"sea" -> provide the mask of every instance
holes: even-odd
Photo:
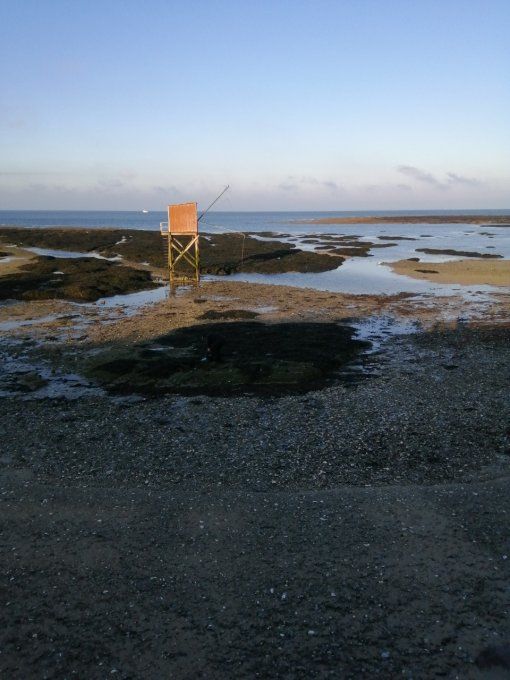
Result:
[[[334,217],[387,216],[413,215],[411,216],[428,215],[446,216],[453,215],[510,215],[510,209],[504,210],[434,210],[412,211],[290,211],[228,212],[210,211],[201,221],[202,227],[212,232],[221,231],[301,231],[312,232],[311,226],[301,222],[311,219]],[[146,213],[138,211],[11,211],[0,210],[0,226],[41,227],[54,227],[123,228],[149,230],[158,230],[161,222],[166,221],[168,215],[163,211],[150,211]],[[339,230],[333,225],[313,225],[313,232],[319,230],[330,232]],[[348,225],[335,225],[343,229]],[[351,225],[359,230],[361,225]]]

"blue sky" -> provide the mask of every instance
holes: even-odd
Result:
[[[510,3],[506,0],[308,0],[210,1],[108,0],[23,0],[2,3],[0,10],[0,209],[162,209],[167,203],[194,199],[206,204],[228,182],[232,188],[219,210],[333,210],[510,207],[510,49],[509,45]]]

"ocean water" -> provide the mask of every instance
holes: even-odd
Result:
[[[212,231],[264,231],[266,230],[311,232],[311,226],[304,224],[298,224],[300,220],[338,216],[342,217],[396,215],[473,215],[508,214],[510,220],[510,209],[506,210],[396,211],[345,211],[323,212],[318,211],[266,212],[228,212],[210,211],[201,222],[202,229]],[[145,213],[138,211],[12,211],[0,210],[0,226],[42,227],[63,226],[98,228],[102,227],[158,230],[160,222],[167,220],[166,212],[152,211]],[[314,225],[313,231],[332,232],[349,225]]]

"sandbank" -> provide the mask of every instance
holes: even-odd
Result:
[[[366,215],[368,216],[336,217],[336,216],[324,218],[312,218],[305,220],[299,220],[300,223],[321,224],[364,224],[385,223],[394,224],[398,223],[403,224],[440,224],[453,223],[495,225],[510,227],[510,216],[506,215],[386,215],[382,216]]]
[[[428,280],[436,283],[470,285],[489,285],[510,287],[510,260],[494,261],[489,261],[482,259],[463,259],[454,261],[440,263],[409,260],[402,260],[384,264],[390,267],[394,272],[414,278]]]

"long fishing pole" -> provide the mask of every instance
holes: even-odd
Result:
[[[198,218],[198,223],[205,215],[222,196],[229,188],[228,184],[223,190],[217,197]]]

